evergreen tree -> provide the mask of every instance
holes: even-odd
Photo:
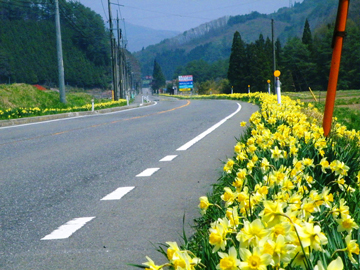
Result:
[[[312,46],[313,42],[312,35],[309,22],[308,23],[308,19],[306,19],[303,32],[302,39],[302,43],[306,45],[307,45],[309,50],[312,51]]]
[[[261,91],[259,92],[267,91],[267,80],[272,78],[272,58],[272,45],[270,40],[268,37],[265,42],[263,35],[259,34],[259,39],[255,41],[255,43],[248,44],[246,47],[246,52],[248,66],[246,69],[246,83],[251,86],[251,91]]]
[[[284,66],[284,73],[287,71],[291,74],[294,85],[288,85],[282,80],[284,91],[308,91],[308,87],[314,88],[318,84],[315,80],[317,71],[316,68],[316,64],[305,44],[303,44],[299,38],[291,38],[288,42],[284,48],[283,57],[282,55]]]
[[[164,86],[166,82],[165,77],[161,69],[161,67],[157,61],[156,62],[156,58],[154,61],[153,76],[152,89],[155,91]]]
[[[247,92],[247,85],[244,79],[245,77],[246,56],[245,55],[245,45],[241,38],[240,34],[237,30],[234,34],[229,63],[229,67],[227,77],[230,82],[231,86],[233,86],[234,92],[238,92],[243,93]]]

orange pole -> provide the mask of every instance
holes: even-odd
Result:
[[[328,84],[326,101],[325,108],[323,123],[324,135],[327,136],[329,135],[331,128],[334,107],[337,87],[339,72],[340,68],[341,56],[343,44],[343,40],[345,35],[346,23],[347,19],[350,0],[339,0],[339,5],[332,46],[333,48],[333,52],[330,72]]]

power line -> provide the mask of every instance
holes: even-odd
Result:
[[[106,15],[105,6],[104,8],[103,0],[101,0],[102,8],[103,6],[104,15],[107,21],[108,21],[108,17]]]

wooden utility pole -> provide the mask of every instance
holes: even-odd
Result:
[[[62,41],[61,34],[60,19],[59,8],[59,4],[58,0],[55,0],[55,15],[56,33],[57,53],[58,63],[59,83],[58,81],[60,97],[60,102],[65,103],[66,103],[65,87],[64,72],[63,56],[62,51]]]
[[[112,78],[112,86],[114,93],[114,100],[118,100],[117,86],[116,81],[116,67],[115,50],[114,46],[115,47],[113,35],[112,15],[111,9],[111,5],[110,0],[108,0],[109,19],[110,35],[111,54],[111,60]]]
[[[119,76],[119,82],[118,80],[119,88],[119,98],[124,98],[123,83],[123,77],[122,58],[122,51],[121,44],[122,32],[120,28],[119,17],[117,14],[117,26],[118,46],[118,50],[119,56],[118,54],[119,70],[118,72]]]
[[[339,0],[339,4],[336,22],[333,39],[332,45],[333,51],[329,78],[327,92],[323,123],[324,135],[328,137],[331,130],[332,119],[335,101],[338,79],[339,74],[343,42],[345,35],[346,25],[348,13],[349,8],[350,0]]]

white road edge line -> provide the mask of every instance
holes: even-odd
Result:
[[[129,111],[133,110],[140,109],[152,106],[157,105],[157,102],[153,102],[155,103],[147,106],[140,106],[135,108],[131,108],[113,112],[106,113],[102,113],[87,115],[77,116],[62,118],[50,120],[36,122],[23,124],[0,127],[0,130],[3,129],[15,128],[20,127],[33,125],[37,125],[45,123],[50,123],[52,122],[65,121],[79,118],[92,117],[106,115],[121,113],[126,112],[124,111]]]
[[[222,120],[216,124],[211,127],[207,130],[196,137],[179,148],[178,147],[177,151],[184,151],[188,149],[196,143],[212,132],[224,123],[229,119],[238,113],[241,109],[242,108],[240,104],[238,102],[238,109],[233,113]]]
[[[107,195],[103,198],[100,200],[119,200],[129,192],[136,187],[120,187],[111,193]]]
[[[56,240],[69,238],[70,236],[90,221],[96,217],[83,217],[81,218],[76,218],[67,222],[67,223],[61,226],[50,234],[47,235],[40,240]]]
[[[138,177],[148,177],[150,176],[160,169],[161,168],[149,168],[145,170],[141,173],[135,176]]]
[[[167,156],[166,156],[160,160],[158,161],[162,162],[166,162],[171,161],[177,157],[177,155],[169,155]]]

